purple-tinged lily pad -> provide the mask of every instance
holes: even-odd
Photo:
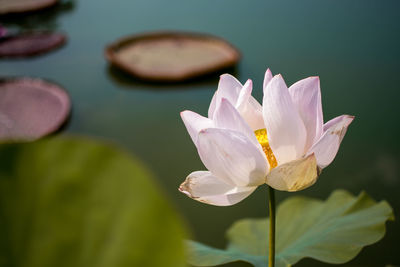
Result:
[[[24,78],[18,79],[8,79],[0,80],[0,141],[34,140],[56,131],[66,120],[70,112],[70,99],[66,92],[59,86],[40,79]]]
[[[0,57],[8,57],[12,58],[19,57],[26,57],[35,55],[43,53],[54,49],[64,44],[66,40],[66,36],[62,34],[58,33],[42,32],[33,32],[31,33],[26,33],[19,35],[12,36],[0,41]]]
[[[53,5],[57,3],[59,1],[57,0],[0,0],[0,15],[12,13],[20,13],[34,11],[42,9]]]
[[[136,77],[149,80],[164,81],[181,81],[217,71],[234,65],[238,62],[240,55],[237,49],[222,39],[212,36],[201,34],[173,32],[159,32],[128,37],[121,39],[110,45],[106,49],[106,58],[113,64],[132,75]]]
[[[6,36],[8,32],[8,30],[4,27],[0,25],[0,39]]]

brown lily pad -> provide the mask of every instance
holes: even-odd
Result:
[[[11,58],[20,57],[26,57],[41,54],[54,49],[63,45],[66,41],[66,36],[62,34],[58,33],[42,32],[34,32],[30,33],[26,33],[19,35],[12,36],[0,41],[0,57],[7,57]]]
[[[59,86],[40,79],[24,78],[18,79],[6,79],[0,80],[0,140],[34,140],[44,136],[57,130],[64,123],[68,116],[70,111],[70,99],[66,92]]]
[[[57,0],[0,0],[0,15],[12,13],[20,13],[34,11],[42,9],[53,5],[57,3],[59,1]]]
[[[237,63],[240,57],[240,53],[232,45],[221,39],[213,36],[200,34],[173,32],[159,32],[128,37],[121,39],[110,45],[105,50],[106,58],[113,64],[132,75],[142,79],[160,81],[172,81],[176,82],[185,80],[233,66]]]

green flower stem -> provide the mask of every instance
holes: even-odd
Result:
[[[275,265],[275,223],[276,219],[275,217],[276,213],[275,204],[275,192],[273,188],[269,186],[269,238],[269,249],[268,266],[270,267],[274,267]]]

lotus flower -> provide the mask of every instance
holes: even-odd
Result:
[[[252,83],[250,79],[243,85],[231,75],[225,74],[221,76],[217,91],[214,95],[210,105],[207,118],[191,111],[182,111],[181,116],[191,138],[196,146],[201,159],[208,171],[196,171],[191,173],[181,185],[179,190],[194,199],[209,204],[220,206],[226,206],[235,204],[248,196],[260,185],[266,183],[277,190],[290,191],[298,191],[306,188],[315,183],[322,169],[328,166],[334,159],[348,127],[355,117],[346,115],[339,116],[323,124],[319,77],[310,77],[299,81],[288,88],[281,75],[272,76],[270,69],[265,72],[264,87],[263,107],[251,96],[252,88]]]

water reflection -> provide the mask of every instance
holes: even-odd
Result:
[[[229,73],[235,76],[237,75],[237,67],[233,67],[227,68],[222,70],[188,80],[180,82],[166,82],[143,80],[139,78],[134,77],[126,73],[113,65],[109,64],[106,68],[106,73],[114,83],[122,88],[131,89],[143,89],[159,91],[160,90],[188,90],[193,89],[199,87],[204,87],[215,88],[218,83],[220,75],[225,73]]]
[[[398,165],[399,159],[392,155],[384,153],[385,154],[381,154],[377,155],[377,157],[375,167],[376,170],[380,175],[382,182],[387,186],[393,186],[398,185],[400,177],[399,174],[399,167]]]

